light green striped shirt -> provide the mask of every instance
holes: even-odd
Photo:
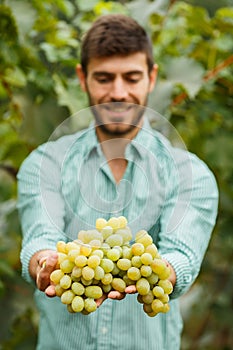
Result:
[[[134,234],[140,229],[145,229],[150,233],[162,256],[170,262],[176,271],[177,279],[170,303],[171,309],[167,314],[159,314],[155,317],[148,317],[142,309],[142,305],[137,302],[136,295],[128,295],[122,301],[106,300],[97,311],[87,316],[80,314],[70,314],[57,296],[51,299],[37,289],[35,293],[36,303],[40,313],[40,324],[37,350],[112,350],[116,349],[129,350],[178,350],[180,346],[180,337],[182,329],[182,322],[179,309],[179,297],[188,290],[198,274],[203,257],[207,248],[216,217],[218,198],[218,193],[215,179],[205,164],[194,155],[186,151],[174,147],[159,133],[152,129],[146,120],[144,125],[133,141],[128,144],[125,151],[125,157],[128,161],[127,168],[121,181],[117,185],[114,179],[98,141],[93,127],[42,145],[25,160],[18,175],[18,187],[19,195],[18,206],[22,223],[23,237],[21,256],[23,275],[27,281],[32,282],[28,272],[29,260],[34,253],[42,249],[54,249],[58,240],[74,240],[79,230],[94,228],[97,217],[126,216]]]

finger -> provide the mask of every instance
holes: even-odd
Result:
[[[108,298],[112,299],[121,300],[125,297],[125,293],[121,293],[117,291],[111,291],[110,293],[109,291]]]
[[[53,285],[49,285],[45,290],[45,294],[49,297],[55,297],[56,295],[55,286]]]
[[[101,298],[97,299],[96,300],[97,307],[98,307],[103,303],[106,298],[107,300],[107,295],[105,294],[103,294]]]
[[[126,287],[125,292],[125,293],[130,294],[138,293],[137,292],[137,290],[135,285],[130,285]]]
[[[52,253],[54,254],[49,255],[46,260],[43,257],[39,262],[39,266],[40,264],[41,268],[38,274],[37,281],[37,285],[40,290],[43,291],[50,285],[50,275],[52,271],[56,268],[58,257],[56,253]]]

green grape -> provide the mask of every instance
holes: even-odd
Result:
[[[100,283],[100,281],[94,278],[93,277],[92,284],[93,285],[99,285]]]
[[[166,266],[163,272],[161,272],[159,276],[161,280],[166,280],[170,277],[171,273],[171,271],[169,267],[167,266]]]
[[[163,309],[160,311],[163,313],[167,313],[170,309],[170,307],[168,303],[166,303],[163,305]]]
[[[131,260],[132,266],[139,268],[143,265],[142,264],[140,256],[133,256]]]
[[[111,260],[113,261],[117,261],[119,259],[121,254],[120,253],[119,249],[115,248],[111,248],[107,253],[107,257]]]
[[[142,230],[138,231],[135,237],[135,241],[138,243],[142,243],[145,248],[153,243],[153,239],[152,238],[147,232],[148,231]]]
[[[96,221],[96,225],[95,225],[97,230],[100,231],[106,226],[107,226],[107,221],[103,218],[98,218]]]
[[[131,260],[132,256],[132,252],[130,247],[124,246],[122,248],[122,258],[125,258]]]
[[[149,313],[153,312],[153,310],[151,304],[143,304],[143,308],[144,312],[148,314]]]
[[[63,261],[67,259],[67,254],[59,252],[58,253],[58,264],[60,265]]]
[[[112,271],[114,267],[114,265],[113,261],[109,260],[111,259],[103,258],[100,263],[100,266],[104,269],[105,273],[108,273]]]
[[[102,297],[103,293],[102,289],[100,288],[102,287],[96,286],[88,286],[87,288],[86,286],[85,292],[85,296],[89,298],[98,299]]]
[[[122,293],[125,291],[126,285],[125,281],[120,278],[113,278],[111,285],[112,283],[112,287],[113,289]]]
[[[67,244],[66,242],[66,246],[65,250],[66,248],[66,252],[67,254],[72,250],[79,250],[79,245],[75,244],[77,243],[72,242],[68,242]]]
[[[85,310],[89,313],[96,311],[97,307],[97,305],[94,299],[92,298],[86,298],[84,301],[84,306]]]
[[[145,249],[142,243],[134,243],[131,248],[132,250],[132,254],[136,256],[140,256],[144,253]]]
[[[88,258],[87,265],[92,268],[97,268],[95,267],[99,266],[101,260],[99,256],[95,255],[92,255]]]
[[[86,234],[86,231],[84,230],[80,230],[78,233],[78,240],[82,242],[83,243],[84,243]]]
[[[56,245],[56,248],[59,253],[66,253],[66,243],[62,241],[58,241]]]
[[[104,293],[109,293],[112,289],[112,288],[111,284],[106,284],[108,285],[102,285],[102,289]]]
[[[127,271],[121,270],[120,270],[118,274],[118,277],[122,278],[123,280],[123,278],[127,273]]]
[[[121,246],[123,243],[123,239],[121,235],[115,233],[115,234],[110,235],[106,240],[106,243],[111,247],[117,246]]]
[[[153,311],[149,313],[146,314],[150,317],[153,317],[157,315],[158,313]]]
[[[120,235],[122,237],[123,241],[123,243],[124,243],[128,242],[132,240],[132,234],[129,228],[125,228],[123,229],[118,229],[116,232],[116,234]]]
[[[131,280],[126,273],[123,277],[124,282],[125,280],[126,286],[133,285],[135,284],[135,281]]]
[[[119,219],[115,217],[112,217],[108,220],[107,225],[112,227],[114,232],[115,231],[120,227],[120,221]]]
[[[152,263],[153,259],[151,254],[149,253],[143,253],[141,256],[141,260],[144,265],[150,265]]]
[[[111,273],[106,273],[102,279],[101,280],[101,281],[103,285],[107,285],[111,283],[113,278]]]
[[[59,283],[61,278],[64,276],[64,272],[59,269],[52,271],[52,273],[50,275],[50,279],[54,284],[58,284]]]
[[[101,231],[102,236],[105,241],[109,236],[113,234],[113,228],[110,226],[105,226]]]
[[[148,277],[147,278],[148,282],[152,285],[155,285],[158,281],[159,277],[158,279],[158,275],[153,272],[152,272],[150,276]]]
[[[90,313],[86,310],[85,309],[85,308],[80,312],[84,315],[89,315]]]
[[[61,262],[60,267],[61,270],[65,273],[71,273],[73,268],[76,265],[68,259],[65,259],[65,260]]]
[[[165,279],[164,280],[160,280],[158,283],[159,286],[163,288],[164,292],[167,294],[171,294],[173,290],[173,286],[172,284],[169,280]]]
[[[160,297],[158,298],[165,304],[169,302],[169,298],[168,294],[164,294]]]
[[[67,304],[67,311],[70,313],[75,313],[75,312],[72,307],[71,304]]]
[[[153,244],[148,245],[145,250],[146,253],[150,253],[151,254],[153,259],[157,257],[158,251],[156,246],[154,245],[156,244],[151,243]]]
[[[72,271],[71,276],[72,280],[76,279],[80,277],[81,277],[82,273],[82,268],[80,267],[74,266]]]
[[[91,256],[95,256],[96,255],[100,257],[100,259],[102,259],[104,255],[103,250],[99,249],[95,249],[97,250],[92,251]]]
[[[76,257],[80,254],[80,249],[71,249],[68,253],[67,255],[69,260],[72,262],[74,262]]]
[[[164,261],[160,259],[156,258],[152,261],[151,265],[150,265],[154,273],[158,275],[160,278],[160,275],[164,272],[166,268],[166,264],[165,261]]]
[[[140,269],[140,272],[142,276],[147,278],[148,277],[152,274],[152,270],[150,266],[144,265],[142,265]]]
[[[162,312],[163,308],[164,310],[164,305],[161,300],[157,299],[156,300],[155,298],[151,304],[152,310],[157,313]]]
[[[143,296],[139,294],[137,294],[137,301],[141,304],[143,304],[144,303],[142,299]]]
[[[104,277],[105,273],[104,269],[100,266],[97,266],[94,271],[95,271],[94,277],[96,280],[100,280]]]
[[[86,266],[87,262],[87,257],[83,255],[80,255],[76,257],[75,261],[75,265],[78,267],[82,267]]]
[[[101,240],[99,241],[103,242],[103,238],[101,233],[98,230],[94,229],[93,230],[89,230],[84,232],[82,235],[82,239],[80,239],[84,242],[82,243],[88,244],[93,240]],[[79,239],[79,236],[78,237]]]
[[[81,283],[77,282],[73,282],[71,286],[72,291],[77,295],[79,295],[80,296],[84,294],[85,290],[85,288]]]
[[[120,269],[118,268],[116,263],[114,263],[114,267],[112,271],[111,270],[111,274],[115,276],[115,275],[119,275],[120,271]]]
[[[113,247],[113,249],[117,249],[119,251],[120,255],[121,258],[122,256],[122,254],[123,250],[121,246],[117,246],[117,245]]]
[[[85,266],[84,268],[83,266],[82,272],[82,276],[85,280],[89,281],[93,279],[95,274],[94,270],[90,267],[89,266]]]
[[[71,305],[74,312],[81,312],[84,308],[84,301],[82,297],[80,296],[75,296],[72,301],[72,304]]]
[[[85,286],[87,286],[91,285],[93,280],[92,279],[90,280],[86,280],[82,275],[81,279],[81,283]]]
[[[80,255],[83,255],[87,257],[91,254],[92,250],[92,246],[91,248],[88,244],[84,244],[80,246]]]
[[[89,244],[89,246],[93,249],[91,250],[98,249],[101,247],[102,243],[101,241],[97,239],[94,239],[90,241]]]
[[[119,228],[122,229],[126,227],[128,222],[126,218],[123,216],[119,216],[118,218],[119,224]]]
[[[154,299],[154,295],[152,291],[150,290],[148,293],[148,294],[142,296],[142,299],[143,303],[147,304],[151,304]]]
[[[136,288],[139,294],[144,295],[148,294],[150,289],[150,285],[148,281],[144,278],[139,278],[141,279],[137,280],[136,284]]]
[[[120,270],[127,271],[131,266],[131,261],[128,259],[122,259],[124,258],[120,259],[117,262],[117,266]]]
[[[60,285],[63,289],[67,289],[70,288],[72,281],[70,276],[68,275],[64,275],[60,280]]]
[[[141,278],[141,274],[139,269],[135,267],[130,267],[127,272],[127,275],[130,280],[137,281]]]
[[[66,290],[61,296],[61,302],[64,304],[71,304],[72,301],[75,295],[73,291],[71,290]]]
[[[107,255],[108,250],[110,250],[110,246],[105,242],[104,242],[101,247],[102,250],[104,255]]]
[[[153,289],[153,293],[155,297],[159,298],[164,295],[164,291],[162,287],[158,286],[155,286]]]
[[[65,290],[66,289],[64,289],[59,285],[61,284],[57,284],[56,286],[55,284],[55,290],[56,296],[61,297],[61,296]]]

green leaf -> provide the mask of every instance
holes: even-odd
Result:
[[[29,34],[33,27],[36,17],[36,12],[32,5],[30,2],[22,0],[21,1],[11,0],[6,0],[6,4],[10,7],[15,18],[19,32],[23,39],[24,38]]]
[[[4,73],[4,80],[9,84],[16,87],[23,87],[25,86],[27,82],[26,77],[24,73],[20,68],[16,66],[17,67],[11,68],[7,68]]]
[[[88,0],[90,1],[82,0],[76,0],[76,3],[79,8],[80,11],[84,12],[88,11],[92,11],[95,5],[96,5],[100,2],[97,0]]]
[[[16,40],[18,36],[18,31],[17,26],[15,20],[13,16],[10,8],[4,5],[0,5],[0,28],[1,38],[0,40],[5,40],[11,42]]]
[[[151,1],[140,0],[136,0],[138,1],[133,1],[127,4],[127,7],[131,16],[136,19],[139,23],[145,27],[149,27],[147,25],[149,17],[154,14],[164,15],[165,14],[167,10],[169,5],[169,1],[167,0],[160,0],[149,2]]]
[[[65,87],[60,78],[55,74],[53,77],[55,84],[55,90],[58,96],[59,105],[68,107],[72,115],[82,109],[85,105],[85,100],[87,104],[87,99],[86,94],[85,94],[81,91],[77,80],[75,81],[71,81],[69,82],[67,87]]]
[[[186,90],[190,98],[194,98],[197,94],[201,88],[203,83],[204,68],[197,62],[193,59],[186,57],[181,57],[175,58],[168,59],[165,65],[166,69],[166,74],[167,80],[175,84],[181,84]]]

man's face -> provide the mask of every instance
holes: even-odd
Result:
[[[123,135],[127,134],[137,126],[140,125],[144,109],[142,107],[146,106],[148,95],[154,87],[157,71],[157,65],[153,68],[150,74],[148,74],[148,66],[146,60],[146,54],[139,52],[125,56],[116,56],[104,58],[92,58],[89,63],[87,69],[87,77],[83,74],[81,67],[77,67],[77,71],[82,87],[88,94],[90,106],[96,106],[92,108],[97,124],[105,133],[112,135]]]

